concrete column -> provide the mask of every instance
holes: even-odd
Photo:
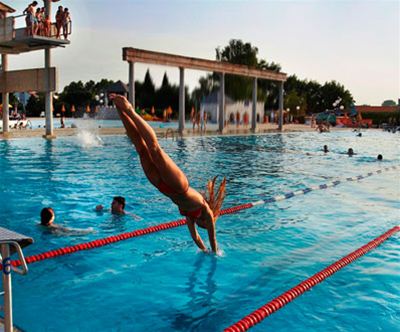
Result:
[[[129,62],[129,102],[134,106],[132,107],[136,108],[135,101],[135,91],[134,72],[134,62]]]
[[[280,82],[279,89],[279,121],[278,130],[282,131],[283,129],[283,107],[284,103],[283,96],[283,82]]]
[[[2,103],[3,107],[2,110],[3,114],[2,118],[3,122],[3,134],[6,135],[9,133],[9,93],[5,91],[2,91]],[[7,72],[8,68],[8,55],[6,54],[2,54],[2,73],[4,74]]]
[[[46,126],[45,138],[54,138],[53,121],[53,94],[50,90],[50,71],[49,69],[51,65],[51,53],[50,48],[46,48],[45,51],[45,59],[46,79],[46,83],[45,104]]]
[[[255,77],[253,81],[253,86],[252,97],[253,101],[252,106],[252,119],[251,130],[254,132],[256,132],[257,128],[257,124],[256,120],[257,116],[257,78]]]
[[[50,48],[46,48],[44,52],[45,52],[45,59],[46,79],[46,83],[45,104],[46,126],[46,131],[45,138],[54,138],[53,121],[53,94],[50,90],[50,77],[51,57],[51,53]],[[44,0],[45,9],[45,13],[51,17],[51,6],[52,0]]]
[[[179,121],[178,130],[180,134],[183,134],[185,122],[185,95],[184,76],[184,69],[185,68],[181,67],[179,69],[180,73],[180,77],[179,96]]]
[[[219,113],[219,118],[218,116],[219,122],[219,132],[222,133],[224,132],[225,125],[225,73],[221,73],[220,76],[220,84]]]

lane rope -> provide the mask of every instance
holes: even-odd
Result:
[[[56,257],[74,253],[79,251],[88,250],[108,245],[117,242],[140,236],[181,226],[186,225],[186,219],[179,219],[179,220],[168,222],[153,226],[104,238],[94,240],[84,243],[51,250],[46,252],[26,257],[25,259],[28,264]],[[389,167],[362,175],[347,178],[344,180],[338,180],[315,186],[307,187],[303,189],[279,195],[263,200],[243,204],[224,209],[220,211],[220,215],[233,214],[245,209],[249,209],[256,206],[280,201],[300,195],[309,193],[313,191],[327,189],[331,187],[336,186],[341,183],[352,181],[357,181],[371,176],[377,174],[394,169],[397,169],[397,165]],[[10,263],[16,267],[21,265],[20,260],[15,260]],[[3,268],[0,264],[0,270]]]
[[[243,318],[234,324],[225,329],[224,332],[242,332],[246,331],[289,303],[316,285],[332,275],[344,267],[367,253],[381,244],[394,234],[400,231],[400,226],[398,225],[356,250],[317,273],[295,286]]]

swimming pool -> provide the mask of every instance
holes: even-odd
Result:
[[[69,128],[72,126],[85,129],[108,128],[118,128],[123,126],[120,120],[103,120],[91,118],[66,118],[64,122],[66,127]],[[165,128],[178,129],[178,121],[167,122],[153,121],[147,122],[154,128]],[[45,118],[33,118],[28,120],[30,121],[28,128],[34,129],[43,128],[45,124]],[[53,121],[54,128],[61,128],[60,118],[54,118]],[[217,130],[218,125],[214,123],[209,123],[206,127],[210,130]],[[185,128],[189,129],[192,128],[192,124],[189,120],[185,124]]]
[[[257,207],[220,218],[217,223],[217,238],[223,253],[221,258],[197,252],[185,226],[124,241],[108,246],[31,264],[29,274],[25,276],[13,275],[14,323],[28,331],[220,331],[278,295],[399,223],[400,194],[398,171],[393,170],[356,182],[344,183],[332,188]],[[108,136],[93,144],[76,137],[59,138],[49,141],[37,138],[0,141],[0,166],[2,173],[0,184],[0,225],[33,237],[36,242],[24,251],[28,255],[108,236],[180,218],[176,207],[149,184],[143,174],[135,151],[126,137]],[[188,176],[193,187],[202,188],[208,179],[217,174],[228,178],[227,195],[224,208],[255,201],[302,188],[399,164],[399,136],[378,131],[366,131],[361,139],[351,132],[270,134],[249,136],[188,138],[182,141],[162,140],[161,144]],[[254,327],[253,331],[399,331],[400,321],[399,235],[395,235],[378,248],[354,262]],[[75,228],[93,227],[97,233],[83,236],[55,236],[44,232],[36,225],[40,209],[45,206],[54,206],[58,223]],[[101,204],[109,206],[114,195],[124,195],[127,200],[127,210],[142,217],[138,222],[129,216],[118,217],[94,212],[94,205]],[[342,153],[352,146],[357,155],[350,158]],[[326,143],[331,152],[325,155],[320,150]],[[375,156],[382,153],[385,159],[378,163]]]

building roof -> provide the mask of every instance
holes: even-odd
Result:
[[[127,93],[128,91],[128,86],[120,80],[108,86],[107,91],[109,93]]]
[[[12,8],[2,2],[0,2],[0,12],[4,12],[13,13],[15,12],[15,9]]]
[[[400,106],[355,106],[357,112],[365,113],[380,112],[388,112],[392,113],[393,112],[400,111]]]
[[[202,100],[202,104],[217,104],[219,100],[219,91],[215,91],[213,92],[207,96],[205,96]],[[234,103],[234,100],[228,96],[225,96],[225,104],[230,104]]]

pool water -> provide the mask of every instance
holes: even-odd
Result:
[[[118,128],[123,126],[120,120],[103,120],[85,117],[83,118],[65,118],[64,123],[67,129],[71,127],[71,126],[79,128],[95,130],[97,128]],[[150,121],[149,124],[154,128],[165,128],[178,129],[178,121],[165,122],[155,121]],[[30,121],[28,128],[34,129],[43,128],[45,125],[45,118],[33,118],[28,120]],[[54,118],[53,122],[54,124],[54,128],[61,128],[60,118]],[[206,127],[210,130],[215,130],[219,127],[214,123],[209,123]],[[192,128],[192,124],[189,120],[185,124],[185,128],[189,129]]]
[[[203,254],[197,250],[185,226],[151,234],[91,250],[30,264],[27,276],[13,275],[14,323],[26,331],[221,331],[280,294],[349,253],[360,247],[399,223],[400,189],[398,170],[390,170],[359,181],[343,183],[335,187],[275,203],[262,205],[235,214],[223,216],[217,221],[217,240],[222,251],[221,256]],[[181,218],[176,207],[148,183],[142,171],[137,154],[125,136],[107,136],[93,142],[77,137],[58,138],[50,141],[37,138],[0,141],[0,225],[32,237],[36,242],[24,250],[26,256],[65,246],[76,244]],[[183,140],[161,140],[160,144],[186,173],[192,186],[203,189],[207,180],[215,175],[227,177],[227,195],[223,208],[264,199],[308,186],[362,174],[389,166],[399,165],[399,135],[377,131],[366,131],[361,138],[349,131],[324,134],[298,133],[245,136],[188,138]],[[254,327],[252,331],[400,331],[400,238],[397,234],[372,251],[341,270]],[[71,228],[92,228],[97,232],[85,235],[58,236],[50,234],[37,225],[40,211],[43,206],[52,206],[56,212],[56,222]],[[119,216],[94,212],[96,204],[109,206],[114,195],[124,195],[127,200],[126,210],[140,216],[140,222],[129,215]],[[351,158],[343,154],[350,146],[357,154]],[[326,155],[320,150],[325,143],[331,151]],[[382,162],[375,161],[379,153],[385,157]],[[207,235],[200,230],[203,238],[208,245]]]

